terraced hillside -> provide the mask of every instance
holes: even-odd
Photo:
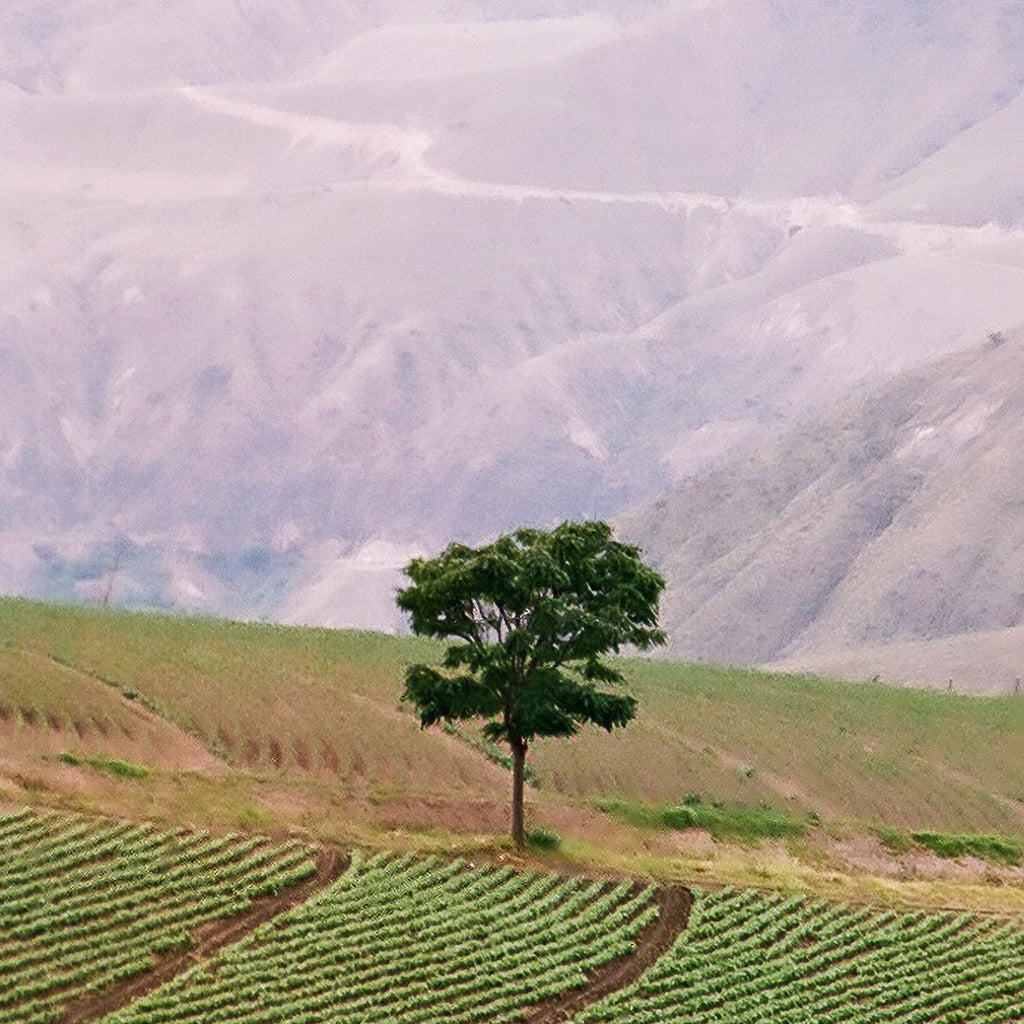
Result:
[[[91,792],[95,777],[57,761],[63,751],[81,759],[120,757],[156,769],[141,804],[151,813],[180,796],[183,766],[189,779],[221,778],[220,788],[258,782],[263,790],[237,797],[253,812],[316,827],[366,822],[377,828],[444,826],[459,831],[504,831],[508,775],[472,746],[439,730],[423,731],[398,701],[404,664],[438,652],[420,641],[366,633],[275,627],[0,600],[0,799],[36,799],[41,793]],[[586,733],[571,742],[541,741],[530,753],[542,787],[532,795],[537,806],[573,806],[601,796],[654,803],[679,801],[689,792],[709,799],[767,805],[789,813],[915,829],[994,831],[1024,837],[1024,699],[1011,696],[981,698],[638,659],[624,668],[640,706],[637,721],[614,734]],[[204,807],[215,802],[207,786]]]

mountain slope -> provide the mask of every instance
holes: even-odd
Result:
[[[782,659],[770,666],[775,670],[790,672],[812,672],[834,678],[853,679],[877,679],[883,682],[928,687],[961,693],[990,694],[1018,694],[1024,691],[1024,627],[1014,626],[1001,629],[984,630],[922,640],[908,640],[830,650],[814,648]]]
[[[968,16],[954,0],[925,5],[795,3],[785,0],[618,4],[287,0],[179,5],[172,20],[157,3],[17,1],[0,14],[0,442],[0,587],[9,591],[100,601],[182,606],[302,622],[392,626],[395,571],[413,553],[527,523],[614,514],[770,437],[864,381],[928,362],[1024,321],[1024,192],[998,141],[1019,122],[1024,68],[1024,13],[1016,3],[987,0]]]
[[[901,374],[883,385],[866,386],[838,407],[811,419],[754,455],[696,476],[666,498],[622,517],[623,532],[639,541],[670,578],[664,613],[675,651],[758,662],[818,650],[949,635],[1018,625],[1024,608],[1024,522],[1019,515],[1024,503],[1024,400],[1017,386],[1024,368],[1024,331],[995,337],[977,348]]]

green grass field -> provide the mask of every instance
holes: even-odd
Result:
[[[3,600],[0,604],[0,736],[19,763],[0,773],[0,799],[136,814],[171,822],[302,830],[314,837],[408,848],[466,848],[502,842],[509,775],[473,745],[438,729],[424,731],[399,701],[405,664],[438,656],[437,644],[369,633],[281,627]],[[845,835],[874,843],[878,857],[901,856],[876,837],[879,830],[958,837],[989,836],[1019,844],[1024,831],[1024,697],[977,697],[761,673],[751,670],[636,659],[622,663],[640,710],[636,722],[612,735],[592,730],[570,741],[542,740],[529,753],[540,786],[531,793],[532,819],[564,837],[562,856],[639,869],[679,876],[695,858],[675,853],[672,835],[689,826],[707,829],[720,844],[757,845],[758,833],[779,845],[778,856],[824,872],[848,869],[832,850]],[[115,779],[95,765],[118,760],[152,772],[142,779]],[[734,867],[711,874],[725,881],[754,880]],[[703,821],[675,809],[688,803],[703,807]],[[943,843],[926,848],[941,860]],[[716,846],[719,867],[729,858]]]

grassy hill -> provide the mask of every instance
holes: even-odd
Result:
[[[0,604],[0,802],[70,807],[207,827],[256,827],[334,841],[404,848],[500,848],[507,820],[508,776],[472,729],[423,731],[398,701],[404,664],[436,655],[438,648],[418,640],[365,633],[269,626],[2,600]],[[825,890],[884,875],[902,898],[974,904],[1020,899],[1024,870],[1013,865],[1013,848],[1024,836],[1024,698],[966,696],[637,659],[624,666],[640,708],[637,721],[617,734],[587,733],[574,740],[539,742],[529,757],[538,782],[531,794],[531,821],[562,836],[561,858],[636,873],[801,885]],[[1004,836],[1011,854],[953,858],[932,836]],[[935,880],[976,887],[974,894],[913,891]]]

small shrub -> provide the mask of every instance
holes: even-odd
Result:
[[[560,838],[556,833],[540,829],[527,830],[526,837],[529,846],[535,849],[543,851],[553,851],[558,849],[561,844]]]
[[[81,758],[73,753],[64,751],[59,756],[59,760],[66,764],[74,766],[88,766],[116,777],[128,779],[140,779],[149,777],[152,773],[151,769],[128,762],[115,759],[93,758]]]
[[[95,759],[88,762],[94,767],[117,777],[129,779],[140,779],[149,777],[152,773],[148,768],[128,762],[114,759]]]

